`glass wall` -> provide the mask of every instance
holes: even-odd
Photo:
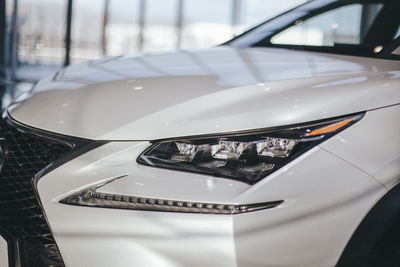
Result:
[[[71,43],[71,63],[75,63],[101,57],[103,55],[102,46],[104,11],[105,0],[74,0],[73,3],[72,30],[71,34],[72,38]]]
[[[244,0],[243,6],[243,10],[244,14],[243,16],[244,20],[242,24],[244,28],[248,28],[259,24],[265,21],[266,19],[271,18],[277,15],[301,4],[307,1],[302,0],[280,0],[276,1],[264,0]]]
[[[233,37],[232,20],[231,22],[232,14],[232,8],[233,0],[205,0],[197,1],[189,0],[184,2],[183,14],[184,18],[184,24],[182,34],[181,48],[200,48],[207,47],[219,44]]]
[[[111,0],[109,3],[106,30],[106,55],[119,55],[123,54],[134,53],[140,50],[139,34],[140,32],[139,22],[140,8],[140,0]]]
[[[176,27],[177,11],[177,0],[146,0],[145,5],[144,27],[143,44],[141,50],[146,51],[169,50],[177,48],[177,31]]]
[[[220,44],[245,30],[294,6],[303,3],[305,0],[175,0],[6,0],[8,29],[12,29],[12,25],[16,25],[16,34],[9,34],[9,54],[15,70],[23,76],[29,75],[31,80],[36,80],[34,73],[38,73],[37,79],[42,77],[46,72],[40,72],[38,66],[53,72],[62,66],[65,61],[66,52],[67,10],[68,3],[72,2],[70,63],[75,63],[92,59],[96,59],[106,55],[119,55],[144,51],[154,51],[178,49],[204,48]],[[14,24],[12,18],[14,1],[18,3],[18,18]]]
[[[11,18],[12,11],[13,9],[13,5],[14,1],[12,0],[6,0],[6,15],[7,19]]]
[[[18,0],[18,18],[17,22],[18,34],[18,60],[20,64],[39,65],[51,65],[60,66],[63,64],[65,53],[65,44],[64,40],[65,26],[65,0]],[[12,13],[11,8],[7,5],[8,14]]]

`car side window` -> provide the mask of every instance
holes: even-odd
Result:
[[[356,45],[361,44],[369,29],[383,6],[382,4],[361,4],[357,3],[343,6],[337,8],[312,17],[305,20],[297,20],[294,25],[277,34],[271,38],[271,43],[277,45],[290,45],[313,46],[319,46],[332,47],[336,44],[341,44]]]
[[[394,40],[398,38],[399,36],[400,38],[400,26],[399,24],[398,29],[393,39]]]
[[[400,56],[400,46],[392,52],[392,54]]]

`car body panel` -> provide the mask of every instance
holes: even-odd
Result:
[[[110,58],[75,65],[63,70],[54,77],[39,82],[31,92],[21,96],[10,106],[9,111],[12,118],[29,126],[52,132],[91,139],[104,140],[149,140],[181,136],[208,134],[280,126],[333,117],[392,105],[400,102],[400,62],[393,60],[375,59],[271,48],[238,48],[218,47],[202,51],[186,51],[152,55]]]
[[[51,228],[67,266],[107,266],[111,265],[126,266],[240,266],[331,266],[335,263],[354,230],[374,203],[385,193],[386,189],[369,175],[327,151],[317,147],[307,152],[283,168],[252,186],[236,181],[197,174],[168,171],[140,165],[134,161],[148,142],[112,142],[87,153],[63,165],[42,177],[38,183],[38,191]],[[117,194],[127,194],[132,196],[162,198],[177,200],[225,203],[253,203],[278,200],[285,202],[276,208],[239,215],[215,215],[123,210],[73,206],[59,203],[60,199],[79,190],[108,179],[125,175],[99,191]]]
[[[1,235],[0,237],[0,267],[5,267],[9,266],[8,259],[8,247],[7,242]]]
[[[321,147],[329,151],[351,163],[377,179],[381,183],[390,189],[400,182],[400,105],[393,106],[367,113],[366,116],[355,125],[351,127],[351,131],[345,131],[322,143]]]

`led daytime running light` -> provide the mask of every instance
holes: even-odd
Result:
[[[62,199],[60,203],[72,205],[94,207],[124,209],[153,211],[208,214],[233,215],[267,209],[275,207],[281,204],[284,200],[250,204],[242,204],[238,205],[232,204],[193,202],[173,200],[138,197],[134,196],[120,195],[98,192],[97,189],[113,181],[123,177],[119,177],[106,182],[78,192]]]

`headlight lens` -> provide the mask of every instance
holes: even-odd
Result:
[[[362,118],[363,113],[345,117],[276,129],[268,129],[251,132],[235,133],[206,137],[191,137],[157,141],[152,144],[138,159],[139,163],[151,166],[206,174],[234,179],[253,184],[286,164],[303,153],[335,134],[351,125]]]

